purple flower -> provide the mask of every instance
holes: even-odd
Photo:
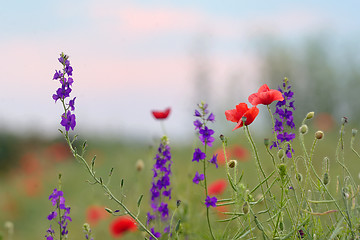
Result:
[[[198,110],[195,110],[194,116],[199,117],[201,117],[202,116]]]
[[[215,197],[213,197],[207,196],[205,200],[205,204],[207,208],[211,207],[209,206],[216,207],[217,198]]]
[[[195,184],[199,184],[199,182],[204,180],[204,174],[199,174],[197,171],[195,174],[195,178],[194,176],[193,181]]]
[[[76,123],[74,114],[71,114],[70,110],[73,111],[75,110],[75,101],[76,97],[75,97],[67,103],[65,102],[67,98],[69,98],[72,91],[71,87],[73,83],[72,73],[74,69],[70,65],[69,57],[61,52],[59,59],[58,57],[59,62],[63,65],[63,70],[55,70],[55,73],[53,77],[54,80],[59,80],[61,87],[57,89],[55,94],[52,95],[53,101],[54,99],[56,103],[58,99],[63,103],[64,107],[64,112],[61,117],[62,117],[60,124],[65,127],[66,131],[70,131],[70,127],[73,131]],[[67,74],[67,79],[66,77]]]
[[[277,137],[270,147],[277,147],[281,149],[280,143],[292,141],[296,137],[295,133],[292,133],[285,131],[285,126],[291,129],[295,128],[293,113],[290,109],[295,110],[294,101],[288,101],[293,98],[294,93],[290,90],[291,86],[286,78],[285,78],[281,89],[279,86],[279,91],[283,94],[284,100],[277,102],[276,107],[275,114],[274,112],[275,119],[274,132],[276,133]],[[295,151],[288,145],[286,148],[286,156],[291,159],[292,153]]]
[[[206,154],[202,152],[199,148],[196,148],[193,154],[193,160],[191,161],[195,161],[199,162],[201,160],[206,158]]]
[[[55,218],[57,217],[57,213],[58,212],[54,211],[50,213],[47,218],[48,218],[49,222],[50,221]]]
[[[213,143],[215,139],[211,135],[215,134],[213,133],[215,132],[211,129],[209,129],[206,125],[202,130],[201,128],[199,132],[200,136],[199,134],[199,139],[202,141],[203,145],[207,145],[211,147],[212,145],[212,141]]]
[[[211,112],[207,119],[207,121],[214,122],[215,120],[215,115],[212,113]]]
[[[69,131],[70,127],[73,131],[76,125],[75,116],[73,113],[72,115],[70,111],[67,111],[67,112],[66,116],[64,113],[62,116],[62,122],[61,120],[60,124],[65,127],[66,131]]]
[[[200,130],[202,126],[202,124],[200,120],[197,120],[193,122],[194,126],[195,126],[195,130]]]
[[[160,205],[160,207],[158,209],[159,213],[160,212],[162,217],[164,218],[168,217],[169,213],[168,209],[168,205],[167,203],[163,203],[163,201]]]
[[[65,199],[63,196],[63,192],[56,189],[55,188],[51,194],[50,193],[49,199],[52,203],[52,205],[56,207],[55,211],[51,212],[47,217],[49,221],[50,221],[56,218],[59,213],[59,217],[60,221],[57,223],[60,225],[61,233],[62,236],[66,236],[68,233],[67,227],[68,223],[68,221],[72,221],[71,217],[69,216],[70,212],[70,207],[66,207],[65,204]],[[52,230],[50,225],[50,227],[47,231],[48,234],[46,235],[47,239],[51,239],[53,238],[54,230]]]
[[[217,158],[218,154],[214,155],[213,156],[209,161],[211,163],[216,165],[216,168],[218,168]]]
[[[69,101],[69,105],[72,112],[73,111],[75,110],[75,105],[74,107],[76,97],[73,98],[73,99]]]
[[[148,224],[154,219],[161,216],[161,221],[166,221],[169,215],[168,204],[161,201],[161,195],[167,197],[170,201],[171,197],[170,179],[171,171],[171,165],[172,165],[170,148],[168,145],[168,141],[166,137],[162,137],[160,145],[158,148],[158,151],[154,159],[155,161],[153,169],[152,186],[150,190],[151,196],[151,204],[152,212],[147,213],[148,220],[147,221]],[[154,228],[152,228],[152,232],[156,237],[160,237],[162,235],[156,236]]]
[[[161,236],[162,235],[158,232],[155,232],[154,228],[152,228],[150,229],[152,234],[157,238],[160,238]],[[156,240],[154,238],[150,236],[149,240]]]

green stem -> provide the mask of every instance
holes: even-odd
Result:
[[[258,172],[260,169],[260,171],[265,179],[266,187],[269,188],[268,181],[268,180],[264,171],[262,168],[259,158],[258,152],[255,144],[251,136],[249,129],[247,125],[245,125],[246,130],[248,138],[249,141],[252,147],[254,153],[258,168]],[[265,207],[266,208],[268,209],[266,197],[263,187],[262,183],[261,185],[261,189],[263,196]],[[261,182],[261,179],[260,174],[258,174],[259,182]],[[272,223],[274,227],[275,225],[272,219]],[[269,215],[271,218],[271,214],[269,211]],[[269,192],[271,196],[271,191],[269,191]]]
[[[203,162],[204,178],[205,195],[205,199],[206,199],[208,195],[207,183],[206,166],[206,162],[204,158]],[[207,207],[206,212],[207,222],[212,239],[215,240],[215,239],[210,222],[209,209],[209,207]],[[205,147],[204,152],[205,150],[205,156],[206,154],[206,149],[207,143],[205,140]]]
[[[106,185],[100,180],[101,179],[96,177],[94,172],[90,167],[84,158],[78,154],[77,154],[72,145],[69,138],[67,130],[64,136],[65,138],[75,159],[83,163],[89,173],[95,181],[95,183],[99,183],[107,195],[117,203],[124,209],[125,213],[135,220],[140,227],[140,229],[142,229],[147,233],[153,238],[157,240],[157,239],[151,231],[147,229],[143,223],[136,217],[136,215],[131,212],[121,201],[117,199]]]

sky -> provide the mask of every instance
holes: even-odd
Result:
[[[150,114],[151,110],[162,110],[170,106],[172,110],[169,118],[165,123],[168,135],[182,139],[193,133],[193,112],[199,100],[209,101],[219,112],[233,108],[266,82],[258,77],[262,60],[254,47],[254,42],[266,35],[294,43],[320,32],[328,32],[330,37],[354,39],[359,38],[360,2],[356,1],[208,1],[157,1],[81,0],[75,1],[15,0],[2,2],[0,13],[0,81],[2,88],[0,96],[0,128],[17,134],[36,133],[45,136],[57,136],[62,108],[58,101],[56,105],[51,97],[59,86],[58,82],[52,80],[53,75],[61,66],[57,59],[61,51],[70,56],[74,81],[71,97],[76,97],[76,132],[86,136],[136,137],[147,140],[161,134],[160,124]],[[235,90],[238,96],[232,96],[228,102],[222,101],[228,94],[232,77],[241,74],[240,88]],[[209,82],[206,86],[195,80],[203,70],[208,76]],[[231,131],[233,125],[219,127],[221,131]],[[224,116],[220,113],[216,115],[223,120]]]

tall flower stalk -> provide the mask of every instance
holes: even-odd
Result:
[[[295,109],[293,97],[294,93],[291,89],[291,86],[287,78],[284,78],[282,86],[277,89],[281,92],[283,96],[284,100],[277,102],[276,106],[276,110],[274,114],[275,119],[274,126],[274,131],[276,138],[270,147],[270,149],[274,147],[280,149],[284,148],[283,143],[285,143],[285,152],[287,157],[291,158],[294,151],[290,144],[286,144],[293,141],[296,137],[295,133],[288,132],[288,128],[295,129],[295,125],[294,121],[293,112]]]
[[[63,191],[59,190],[56,187],[51,194],[50,193],[49,199],[52,203],[53,206],[55,206],[55,210],[50,213],[47,218],[49,221],[56,220],[59,225],[59,239],[61,240],[63,239],[67,239],[68,231],[67,226],[69,221],[72,221],[71,217],[69,216],[70,212],[70,207],[66,207],[65,202]],[[46,240],[51,240],[55,239],[55,231],[52,227],[52,225],[51,224],[48,230],[46,236],[45,234]],[[59,175],[59,181],[60,179],[61,175],[60,177]]]
[[[161,142],[158,151],[154,159],[155,163],[152,170],[153,171],[152,186],[150,190],[151,198],[151,205],[152,211],[147,213],[148,220],[147,222],[148,224],[154,220],[158,219],[166,225],[162,230],[163,234],[168,234],[170,230],[169,219],[169,214],[168,203],[165,202],[165,199],[171,200],[171,191],[170,184],[171,166],[172,164],[170,148],[168,144],[168,139],[165,135],[161,140]],[[152,230],[159,238],[162,234],[159,232],[155,233],[154,227]],[[150,239],[154,239],[151,236]]]
[[[73,80],[72,75],[73,69],[70,65],[69,57],[63,53],[61,53],[59,59],[58,57],[59,62],[63,65],[63,69],[58,71],[56,70],[52,80],[57,80],[61,83],[61,87],[57,89],[56,93],[52,97],[55,102],[59,100],[61,101],[64,109],[64,112],[61,117],[62,119],[60,123],[65,129],[65,131],[59,129],[66,141],[75,159],[83,164],[93,180],[92,184],[99,184],[107,196],[121,206],[124,212],[136,221],[140,229],[143,229],[151,238],[156,240],[157,238],[156,234],[152,231],[146,228],[145,224],[144,224],[139,220],[138,215],[134,214],[124,203],[115,196],[104,181],[102,177],[98,177],[96,176],[94,167],[95,165],[96,156],[95,155],[90,164],[85,160],[84,155],[87,145],[85,141],[80,151],[76,148],[73,145],[77,137],[76,135],[71,141],[69,134],[69,129],[74,130],[76,125],[75,116],[71,111],[75,110],[75,98],[68,101],[67,100],[70,96],[72,89]],[[50,238],[55,231],[50,227],[47,232]],[[109,212],[113,214],[119,211],[112,212],[114,211],[108,209],[108,213]],[[113,176],[112,175],[112,171],[110,171],[109,177]],[[140,205],[141,201],[138,202],[138,208]],[[52,240],[51,238],[46,240]]]
[[[215,115],[207,110],[208,105],[203,102],[200,103],[202,104],[198,104],[199,109],[200,110],[196,109],[194,115],[197,119],[193,123],[198,134],[199,139],[204,147],[204,153],[200,148],[196,148],[194,152],[192,161],[199,162],[203,161],[203,173],[196,172],[192,183],[199,184],[204,187],[207,222],[212,239],[215,239],[210,222],[209,211],[209,207],[216,207],[217,199],[216,197],[210,197],[208,194],[207,180],[206,171],[209,164],[214,164],[216,168],[218,167],[217,160],[217,154],[212,156],[211,158],[206,161],[207,155],[207,147],[211,147],[215,139],[212,135],[214,134],[214,130],[210,129],[207,125],[208,122],[215,122]]]

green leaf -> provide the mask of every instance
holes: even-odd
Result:
[[[141,202],[143,198],[143,193],[139,198],[137,204],[138,207],[140,207]]]

